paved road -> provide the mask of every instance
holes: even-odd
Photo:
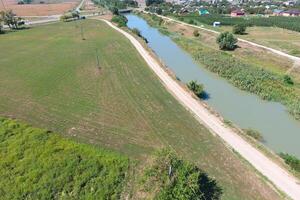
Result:
[[[268,47],[262,45],[246,40],[239,38],[237,39],[241,42],[242,42],[258,47],[272,52],[278,55],[283,56],[295,62],[296,63],[300,63],[300,57],[293,56],[278,50]],[[189,24],[181,21],[170,18],[165,16],[155,14],[158,16],[164,19],[171,21],[188,26],[195,28],[201,29],[215,34],[220,34],[219,32],[209,29],[194,25]],[[149,14],[149,12],[143,11],[144,12]]]
[[[171,77],[167,74],[159,64],[139,42],[130,34],[115,26],[110,21],[103,20],[110,26],[128,38],[153,71],[154,71],[171,94],[185,107],[193,114],[197,120],[203,124],[213,132],[218,135],[236,151],[257,169],[262,174],[266,177],[279,189],[284,192],[293,199],[300,200],[300,185],[297,179],[291,175],[285,170],[272,161],[258,150],[252,146],[231,129],[227,127],[219,118],[212,114],[197,100],[192,97],[189,92],[185,90]]]

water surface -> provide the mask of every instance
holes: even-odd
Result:
[[[133,14],[127,14],[129,28],[136,28],[141,31],[141,35],[147,38],[149,46],[157,55],[176,75],[181,81],[186,83],[192,80],[196,80],[204,85],[205,89],[209,96],[209,98],[205,100],[209,105],[226,119],[231,121],[235,124],[242,128],[251,128],[260,132],[264,137],[266,145],[275,152],[286,152],[295,155],[300,158],[300,122],[295,120],[286,110],[284,106],[279,103],[269,102],[262,100],[256,95],[240,90],[215,74],[208,71],[203,67],[195,62],[192,57],[179,47],[169,37],[162,34],[155,28],[149,26],[145,20]]]

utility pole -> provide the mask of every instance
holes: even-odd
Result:
[[[85,40],[84,35],[82,23],[81,24],[81,36],[82,40]]]
[[[99,61],[98,53],[98,49],[94,50],[96,51],[96,56],[97,68],[100,70],[101,69]]]

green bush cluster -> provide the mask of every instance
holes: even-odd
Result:
[[[198,84],[197,81],[193,81],[195,80],[191,81],[187,84],[187,86],[190,90],[194,92],[194,94],[200,98],[202,98],[204,93],[204,86],[202,84]]]
[[[244,129],[244,130],[246,134],[260,142],[264,142],[264,139],[260,132],[257,131],[252,129]]]
[[[115,23],[120,27],[124,27],[127,26],[127,21],[128,21],[126,17],[122,15],[114,15],[112,19],[110,20]]]
[[[254,26],[276,27],[278,27],[294,31],[296,31],[300,32],[300,22],[299,18],[295,17],[272,16],[268,17],[253,17],[249,18],[239,17],[235,17],[235,18],[227,16],[221,15],[212,15],[200,16],[197,14],[189,14],[191,15],[183,16],[178,16],[178,19],[180,19],[189,23],[191,20],[194,21],[206,24],[211,25],[216,21],[221,22],[221,25],[228,25],[233,26],[239,24],[240,24],[247,27]]]
[[[291,84],[287,84],[287,79],[277,74],[267,71],[263,69],[250,64],[248,64],[226,52],[222,52],[199,45],[195,45],[195,43],[181,37],[173,39],[188,51],[192,53],[195,59],[201,63],[207,68],[211,71],[216,73],[230,81],[234,85],[239,88],[256,94],[266,100],[270,100],[280,102],[286,105],[289,109],[290,113],[298,119],[300,118],[300,94],[296,90]]]
[[[119,199],[123,186],[126,172],[128,171],[129,160],[124,157],[108,151],[95,147],[75,142],[45,130],[36,128],[8,119],[0,118],[0,193],[1,199]]]
[[[245,34],[246,30],[246,26],[243,24],[237,24],[233,26],[233,28],[232,32],[235,34],[237,34],[241,35]]]
[[[278,155],[284,159],[285,163],[289,165],[292,169],[298,172],[300,172],[300,160],[296,157],[285,153],[281,153]]]
[[[236,37],[234,37],[234,35],[232,33],[228,32],[224,32],[222,33],[217,37],[216,41],[218,44],[220,49],[223,50],[234,50],[236,47],[236,45],[238,41]]]
[[[154,199],[175,200],[191,200],[195,199],[202,200],[216,200],[220,199],[222,194],[222,190],[214,179],[210,178],[207,174],[200,169],[194,165],[177,157],[175,153],[168,149],[164,149],[157,152],[154,159],[153,163],[146,169],[142,182],[146,191],[154,190],[156,195]]]

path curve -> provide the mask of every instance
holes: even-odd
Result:
[[[149,66],[160,79],[164,85],[173,96],[185,107],[191,112],[192,112],[197,120],[219,136],[246,160],[250,163],[263,175],[279,189],[284,192],[293,199],[300,200],[300,183],[295,177],[272,161],[258,150],[248,143],[240,136],[231,129],[227,127],[219,118],[212,114],[197,100],[192,97],[189,92],[184,89],[171,77],[139,42],[138,40],[128,33],[117,27],[107,20],[100,19],[105,22],[111,27],[119,32],[129,39],[130,41]]]

